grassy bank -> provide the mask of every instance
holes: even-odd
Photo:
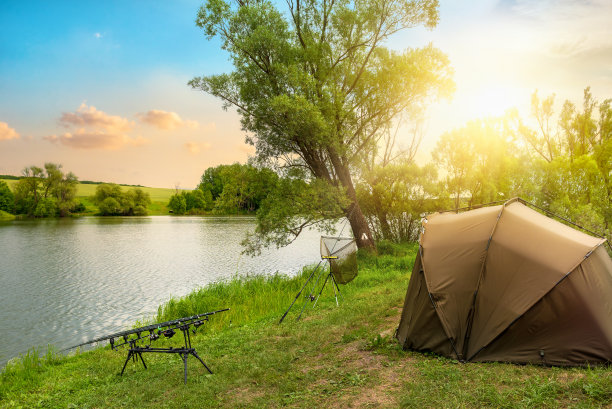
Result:
[[[2,210],[0,210],[0,221],[7,221],[14,220],[15,218],[15,216]]]
[[[195,348],[215,373],[209,376],[200,364],[190,359],[188,385],[182,383],[182,363],[174,356],[147,356],[148,370],[129,362],[124,377],[118,376],[126,352],[117,352],[104,348],[63,358],[52,354],[39,358],[31,354],[7,367],[0,377],[0,408],[30,407],[77,408],[134,407],[188,408],[197,407],[305,407],[404,407],[408,408],[505,407],[612,407],[612,370],[608,368],[583,369],[547,368],[506,364],[462,364],[440,357],[401,350],[393,339],[415,254],[415,246],[381,245],[381,256],[360,255],[360,275],[351,283],[342,287],[341,307],[336,307],[330,286],[314,310],[309,302],[303,320],[296,322],[295,317],[299,308],[295,308],[281,326],[277,320],[293,298],[309,271],[294,279],[252,277],[209,286],[180,300],[172,300],[160,308],[157,319],[162,320],[225,307],[233,310],[213,317],[210,323],[194,337]]]

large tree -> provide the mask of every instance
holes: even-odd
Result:
[[[237,107],[249,143],[255,145],[258,161],[282,168],[302,168],[309,183],[300,187],[319,189],[326,183],[330,192],[340,191],[346,199],[331,195],[349,221],[359,247],[374,247],[371,233],[358,201],[354,186],[356,166],[364,150],[374,149],[380,137],[402,113],[413,111],[430,99],[452,89],[451,73],[446,56],[431,46],[397,52],[385,47],[385,42],[393,35],[408,28],[423,25],[432,29],[438,22],[438,2],[434,0],[287,0],[287,13],[280,12],[274,3],[264,0],[237,0],[234,4],[224,0],[208,0],[200,9],[197,22],[209,38],[218,37],[235,67],[232,73],[194,78],[189,85],[223,99],[224,107]],[[298,233],[308,225],[320,222],[322,218],[334,216],[333,212],[321,212],[321,219],[300,217],[301,206],[294,206],[293,217],[288,217],[286,210],[266,214],[283,214],[282,223],[260,223],[258,230],[261,235],[280,237],[276,244],[283,244],[290,240],[284,232],[291,231]],[[291,229],[285,225],[287,220],[293,220]],[[285,230],[281,234],[273,229]]]

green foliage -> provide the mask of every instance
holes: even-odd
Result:
[[[198,189],[204,193],[209,192],[211,196],[211,201],[216,200],[221,194],[223,190],[223,179],[220,175],[220,173],[224,168],[223,164],[220,166],[207,168],[201,178],[200,184],[198,185]]]
[[[86,211],[87,209],[85,205],[82,201],[79,201],[75,203],[75,204],[70,210],[71,213],[82,213]]]
[[[13,213],[15,205],[14,204],[14,195],[5,181],[0,180],[0,210],[2,210],[9,213]]]
[[[215,211],[222,213],[243,212],[253,212],[260,208],[262,202],[270,193],[275,187],[279,177],[274,172],[269,169],[263,168],[259,169],[247,164],[247,165],[234,164],[227,166],[223,166],[218,176],[222,179],[223,190],[215,201]]]
[[[124,192],[118,184],[101,184],[96,187],[95,195],[91,199],[98,207],[101,215],[106,216],[116,215],[129,216],[142,216],[147,215],[147,207],[151,202],[149,194],[140,188],[133,188]]]
[[[222,165],[212,168],[207,168],[201,178],[201,182],[196,190],[177,193],[171,197],[168,207],[176,214],[195,214],[210,211],[221,214],[253,213],[258,210],[262,202],[275,187],[279,176],[271,170],[266,168],[258,168],[252,165],[235,163],[231,165]]]
[[[186,202],[185,195],[181,194],[176,194],[172,196],[171,197],[168,206],[173,212],[173,213],[177,215],[184,215],[187,209],[186,206]]]
[[[316,178],[309,183],[300,178],[281,178],[273,189],[261,203],[261,207],[257,213],[257,226],[255,232],[247,236],[243,243],[246,254],[258,254],[263,247],[274,245],[278,247],[286,245],[293,241],[304,229],[314,226],[329,233],[333,231],[335,221],[343,215],[343,207],[349,205],[343,189]],[[300,215],[299,219],[294,216]]]
[[[116,198],[112,197],[107,197],[102,200],[97,202],[99,210],[102,215],[121,215],[122,210],[121,206],[119,202]]]
[[[289,2],[287,12],[278,9],[277,4],[269,1],[231,3],[223,0],[207,0],[200,9],[196,23],[209,38],[217,37],[230,56],[234,69],[232,73],[194,78],[190,85],[220,98],[225,108],[235,106],[242,118],[242,126],[248,133],[247,142],[256,146],[257,161],[284,169],[291,168],[303,169],[305,180],[315,179],[340,188],[348,198],[348,204],[341,207],[348,219],[360,247],[373,247],[371,235],[355,192],[356,169],[364,152],[373,149],[382,135],[403,113],[411,115],[421,111],[430,99],[446,95],[452,91],[451,71],[446,56],[432,46],[396,52],[383,46],[395,33],[419,25],[434,27],[438,20],[438,2],[399,0],[385,3],[312,0],[297,3]],[[260,228],[260,233],[284,238],[289,230],[300,231],[286,225],[289,212],[278,212],[283,218]],[[203,181],[215,196],[219,190],[210,180],[211,172]],[[223,198],[222,202],[234,206],[238,192],[232,192],[231,198]],[[299,219],[304,216],[296,208],[290,218]],[[274,213],[269,211],[266,217],[257,220],[270,220]],[[277,243],[274,238],[262,242]]]
[[[431,164],[421,167],[414,163],[405,161],[384,166],[376,166],[363,172],[363,181],[357,186],[357,192],[360,202],[374,234],[379,239],[392,240],[398,242],[416,240],[422,214],[437,210],[444,206],[444,201],[438,198],[444,195],[439,190],[436,170]]]
[[[489,119],[470,121],[465,127],[443,134],[439,140],[432,154],[434,161],[446,175],[443,182],[444,188],[453,198],[453,208],[458,208],[464,205],[462,199],[467,199],[467,206],[497,201],[525,195],[524,185],[528,174],[524,166],[524,159],[514,144],[513,138],[504,121],[499,119]]]
[[[56,199],[49,197],[39,199],[33,214],[34,217],[46,217],[55,216],[57,212],[57,208]]]
[[[50,163],[45,163],[44,169],[34,166],[23,169],[23,175],[14,186],[14,192],[15,210],[17,214],[24,214],[35,217],[66,216],[70,214],[70,210],[75,204],[75,198],[78,181],[76,176],[71,172],[64,174],[61,169],[61,165]]]

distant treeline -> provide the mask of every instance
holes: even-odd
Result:
[[[174,214],[200,214],[208,212],[227,214],[239,214],[252,213],[258,210],[270,191],[275,188],[279,179],[278,175],[270,169],[253,167],[252,165],[235,163],[231,165],[222,165],[206,169],[197,188],[192,191],[178,192],[170,198],[168,206]]]
[[[0,174],[0,179],[11,180],[19,180],[25,178],[25,176],[3,175]],[[87,180],[81,180],[77,183],[84,184],[92,184],[96,185],[103,184],[107,184],[108,182],[93,181]],[[142,185],[120,184],[119,185],[118,183],[119,186],[138,187],[145,187]]]
[[[4,180],[0,180],[0,210],[13,214],[31,217],[62,217],[85,212],[86,208],[84,204],[76,199],[77,186],[79,182],[76,176],[72,172],[64,173],[60,164],[46,163],[43,168],[35,166],[24,168],[22,176],[2,175],[2,179],[18,180],[12,191]],[[100,215],[120,215],[127,216],[147,214],[147,205],[151,203],[149,195],[138,187],[123,191],[120,185],[96,182],[89,182],[89,184],[97,184],[96,193],[91,199],[98,206]]]

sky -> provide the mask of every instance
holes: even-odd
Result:
[[[24,167],[52,162],[62,164],[65,171],[73,171],[80,179],[160,187],[194,188],[207,167],[245,161],[255,150],[246,144],[236,111],[222,109],[220,100],[186,85],[192,77],[230,72],[232,67],[218,40],[208,40],[194,22],[201,2],[188,0],[161,1],[4,1],[0,16],[0,174],[19,175]],[[528,117],[531,94],[537,89],[541,97],[555,93],[558,109],[566,98],[580,104],[584,88],[588,86],[599,101],[612,96],[612,0],[505,0],[441,1],[439,25],[432,30],[416,28],[397,34],[387,45],[398,50],[432,44],[448,55],[455,74],[456,90],[452,99],[434,102],[428,110],[419,162],[427,162],[439,136],[476,118],[499,115],[512,106]],[[401,129],[399,139],[408,141],[410,131]]]

